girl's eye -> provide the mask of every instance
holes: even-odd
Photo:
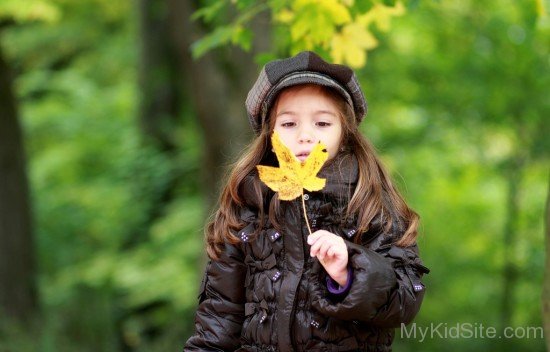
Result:
[[[293,122],[285,122],[281,123],[281,126],[284,127],[291,127],[295,126],[295,123]]]
[[[331,126],[331,123],[330,122],[326,122],[320,121],[322,122],[318,122],[317,125],[321,127],[326,127]]]

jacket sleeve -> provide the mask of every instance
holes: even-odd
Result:
[[[195,332],[188,340],[184,348],[184,352],[191,351],[233,351],[240,347],[240,337],[242,325],[244,321],[245,292],[243,284],[246,270],[241,249],[227,243],[224,251],[218,260],[209,262],[202,282],[199,297],[199,304],[195,318]]]
[[[348,293],[344,298],[337,300],[331,300],[329,295],[325,294],[320,284],[317,289],[318,297],[313,304],[318,311],[328,316],[344,320],[352,320],[366,323],[373,326],[388,328],[398,327],[403,323],[407,324],[413,320],[420,308],[425,289],[420,280],[423,274],[430,272],[421,262],[418,256],[418,250],[416,245],[404,248],[393,245],[388,245],[378,248],[372,249],[346,241],[349,255],[349,263],[353,270],[353,282]]]

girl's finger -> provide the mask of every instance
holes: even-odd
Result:
[[[324,238],[320,238],[311,246],[310,251],[310,253],[312,257],[317,256],[319,252],[319,250],[321,246],[325,241],[325,239]]]
[[[316,241],[327,233],[328,233],[327,231],[323,230],[318,230],[308,236],[307,241],[307,242],[309,245],[313,245]]]
[[[327,240],[327,236],[323,234],[322,234],[317,238],[316,238],[314,243],[311,245],[310,252],[316,254],[321,245]]]
[[[320,247],[317,255],[322,257],[323,259],[327,256],[327,252],[329,248],[333,245],[332,241],[328,240],[327,240],[323,242]]]

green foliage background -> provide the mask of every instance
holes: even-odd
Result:
[[[203,142],[191,108],[183,112],[175,132],[180,142],[176,161],[170,159],[141,143],[136,120],[138,104],[137,77],[137,17],[131,2],[90,1],[52,1],[60,15],[56,21],[28,21],[6,28],[0,41],[17,73],[16,86],[28,154],[39,269],[38,277],[42,314],[39,325],[22,327],[8,326],[9,333],[0,342],[0,351],[118,351],[121,338],[136,351],[180,350],[192,329],[197,290],[204,260],[202,232],[205,217],[204,198],[197,183]],[[403,17],[393,20],[390,33],[379,33],[380,46],[370,53],[366,67],[358,71],[370,107],[362,130],[373,141],[408,201],[422,216],[420,244],[423,260],[433,270],[425,279],[428,290],[416,325],[471,323],[500,327],[504,254],[511,253],[519,277],[513,292],[513,326],[541,326],[540,295],[544,264],[543,212],[548,183],[549,55],[548,17],[537,15],[535,1],[419,2]],[[507,340],[434,338],[423,341],[401,337],[398,330],[395,351],[482,350],[497,349],[543,351],[544,344],[541,338]],[[516,241],[511,252],[506,252],[503,243],[507,220],[508,175],[515,170],[518,157],[522,161]],[[186,178],[178,184],[177,197],[152,227],[146,227],[144,215],[156,202],[157,191],[174,176],[170,171],[174,162]]]

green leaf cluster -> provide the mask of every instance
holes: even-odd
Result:
[[[404,1],[386,1],[374,0],[364,1],[342,0],[300,0],[296,1],[276,0],[255,2],[251,1],[216,1],[198,10],[193,17],[195,20],[202,19],[208,23],[218,23],[210,33],[196,42],[192,47],[193,53],[196,58],[217,47],[229,44],[236,45],[250,52],[254,34],[245,30],[261,12],[268,11],[275,28],[273,38],[274,45],[284,54],[292,54],[305,50],[312,50],[324,53],[337,63],[345,63],[353,67],[360,67],[366,64],[366,52],[375,48],[378,44],[373,33],[374,28],[383,31],[389,31],[391,18],[402,15],[405,11]]]

